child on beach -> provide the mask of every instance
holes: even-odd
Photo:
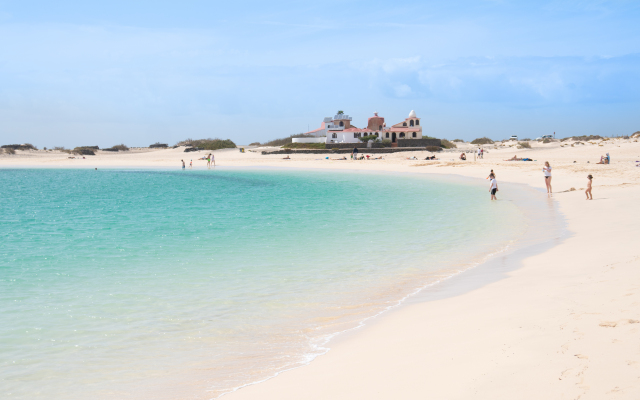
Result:
[[[588,200],[593,200],[592,193],[592,181],[593,177],[590,173],[587,177],[588,179],[587,189],[585,191],[587,199]]]
[[[497,200],[496,195],[497,190],[498,192],[498,187],[496,179],[494,174],[493,173],[489,175],[490,179],[490,186],[491,200]]]
[[[192,169],[192,160],[190,160],[190,169]]]

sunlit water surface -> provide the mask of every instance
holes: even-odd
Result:
[[[0,170],[0,397],[27,399],[138,399],[213,398],[236,387],[304,363],[325,350],[326,339],[382,311],[419,288],[474,265],[486,255],[502,250],[523,233],[522,214],[511,202],[490,203],[486,186],[423,177],[336,172],[259,170],[162,171],[158,170],[30,170]]]

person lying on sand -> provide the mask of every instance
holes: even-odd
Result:
[[[418,160],[417,157],[413,156],[405,159],[409,160]]]
[[[517,158],[517,157],[515,154],[514,157],[509,159],[503,160],[506,161],[519,161],[523,160],[521,158]]]
[[[460,157],[458,157],[462,160],[466,160],[466,156],[465,153],[461,153]]]
[[[288,160],[292,159],[287,155],[288,156],[283,158],[283,159]]]
[[[435,155],[434,155],[430,157],[428,156],[424,159],[426,160],[437,160],[437,159]]]
[[[333,160],[347,160],[346,156],[345,157],[334,159],[330,159]]]

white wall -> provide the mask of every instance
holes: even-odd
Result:
[[[326,137],[311,137],[309,138],[292,138],[292,142],[295,143],[325,143],[326,139]]]

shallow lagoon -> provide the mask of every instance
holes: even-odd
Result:
[[[0,310],[0,393],[16,398],[78,399],[89,398],[212,398],[239,386],[304,363],[325,351],[326,340],[395,304],[418,289],[470,267],[489,254],[505,249],[524,233],[523,213],[511,202],[489,203],[487,187],[453,179],[388,174],[250,169],[193,171],[32,169],[28,170],[0,170],[3,187],[0,193]]]

